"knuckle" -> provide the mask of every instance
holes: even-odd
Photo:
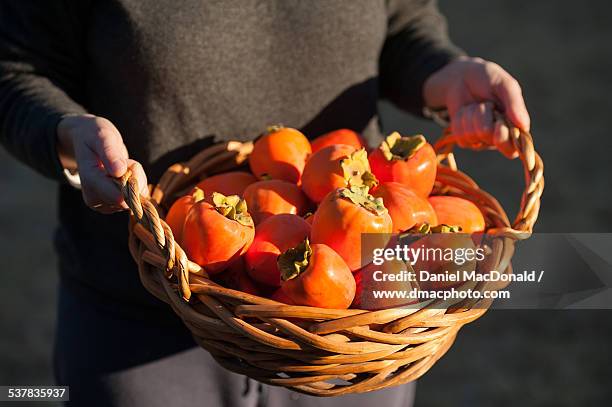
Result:
[[[118,142],[110,132],[106,131],[101,131],[96,138],[94,147],[96,151],[100,154],[102,154],[108,158],[111,158],[117,155],[121,155],[123,149],[121,148],[122,144]]]
[[[96,116],[94,120],[95,124],[100,128],[108,129],[109,128],[112,126],[112,123],[107,119],[103,117],[97,116]]]
[[[484,64],[485,68],[489,71],[492,72],[501,70],[501,66],[496,63],[491,61],[485,61]]]
[[[118,133],[112,123],[108,120],[100,117],[96,117],[95,122],[95,128],[94,135],[97,139],[110,140],[116,139],[121,137],[118,134]]]
[[[100,128],[96,128],[96,129],[93,134],[93,139],[92,146],[96,152],[102,152],[107,141],[107,133],[104,129]]]
[[[520,85],[518,81],[518,80],[509,74],[506,74],[504,80],[505,81],[507,85],[515,87],[520,89]]]
[[[94,135],[96,146],[102,146],[107,135],[105,130],[102,128],[97,127],[95,131]]]

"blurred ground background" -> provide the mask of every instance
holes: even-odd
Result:
[[[546,189],[537,230],[541,232],[608,232],[612,230],[612,174],[609,155],[612,150],[609,121],[612,104],[608,96],[612,83],[612,50],[608,42],[612,35],[612,3],[602,0],[575,2],[556,0],[466,0],[460,1],[442,0],[440,6],[448,17],[452,38],[470,54],[493,60],[505,67],[521,81],[532,118],[536,145],[546,164]],[[416,406],[607,406],[612,404],[612,350],[612,313],[608,311],[499,311],[490,311],[481,319],[465,327],[447,355],[419,381]],[[49,384],[53,382],[50,367],[57,277],[51,239],[55,223],[55,185],[36,175],[0,150],[0,257],[3,261],[0,288],[0,384]],[[517,162],[508,162],[494,153],[460,154],[458,163],[506,206],[510,215],[514,215],[522,185],[522,173]],[[410,132],[422,132],[431,137],[439,133],[437,126],[404,115],[382,103],[384,128]]]

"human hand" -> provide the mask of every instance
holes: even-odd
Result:
[[[138,182],[142,194],[148,196],[147,178],[142,167],[137,161],[129,159],[128,153],[118,130],[109,120],[88,114],[84,115],[65,116],[59,123],[57,129],[58,142],[57,147],[60,160],[65,169],[78,170],[81,183],[81,188],[84,202],[87,206],[96,211],[106,214],[121,211],[128,208],[119,189],[111,177],[121,177],[131,167]]]
[[[498,65],[480,58],[460,57],[433,74],[426,81],[423,88],[423,94],[425,105],[432,108],[447,107],[451,120],[451,131],[461,139],[460,144],[467,145],[478,142],[496,146],[506,157],[513,158],[517,155],[512,146],[508,128],[500,123],[494,123],[493,110],[496,108],[504,113],[513,124],[522,130],[529,131],[530,120],[519,83],[511,75]]]

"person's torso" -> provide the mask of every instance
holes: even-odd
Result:
[[[381,0],[350,0],[316,1],[282,0],[269,1],[249,0],[204,1],[199,0],[114,0],[94,3],[87,41],[87,106],[93,113],[107,117],[117,125],[131,154],[156,176],[173,160],[185,158],[171,152],[204,136],[214,136],[218,139],[252,139],[270,124],[278,123],[303,129],[309,138],[342,126],[372,133],[376,114],[378,57],[386,35],[387,21],[385,2]]]
[[[330,130],[345,127],[359,131],[371,138],[377,136],[378,57],[386,36],[387,14],[384,0],[350,0],[316,1],[281,0],[267,1],[245,0],[113,0],[92,2],[85,47],[87,53],[85,107],[92,113],[109,119],[119,128],[131,157],[143,163],[150,182],[154,182],[169,165],[189,158],[211,140],[253,139],[269,125],[279,123],[301,129],[311,138]],[[83,206],[79,192],[63,187],[60,196],[60,228],[57,239],[63,272],[104,294],[138,303],[153,299],[143,290],[127,248],[127,218],[126,214],[102,216]]]

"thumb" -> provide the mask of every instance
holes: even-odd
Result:
[[[121,136],[119,132],[111,122],[105,119],[98,118],[98,129],[89,140],[88,147],[92,150],[102,163],[107,174],[113,177],[120,177],[127,171],[128,165],[128,153]]]

